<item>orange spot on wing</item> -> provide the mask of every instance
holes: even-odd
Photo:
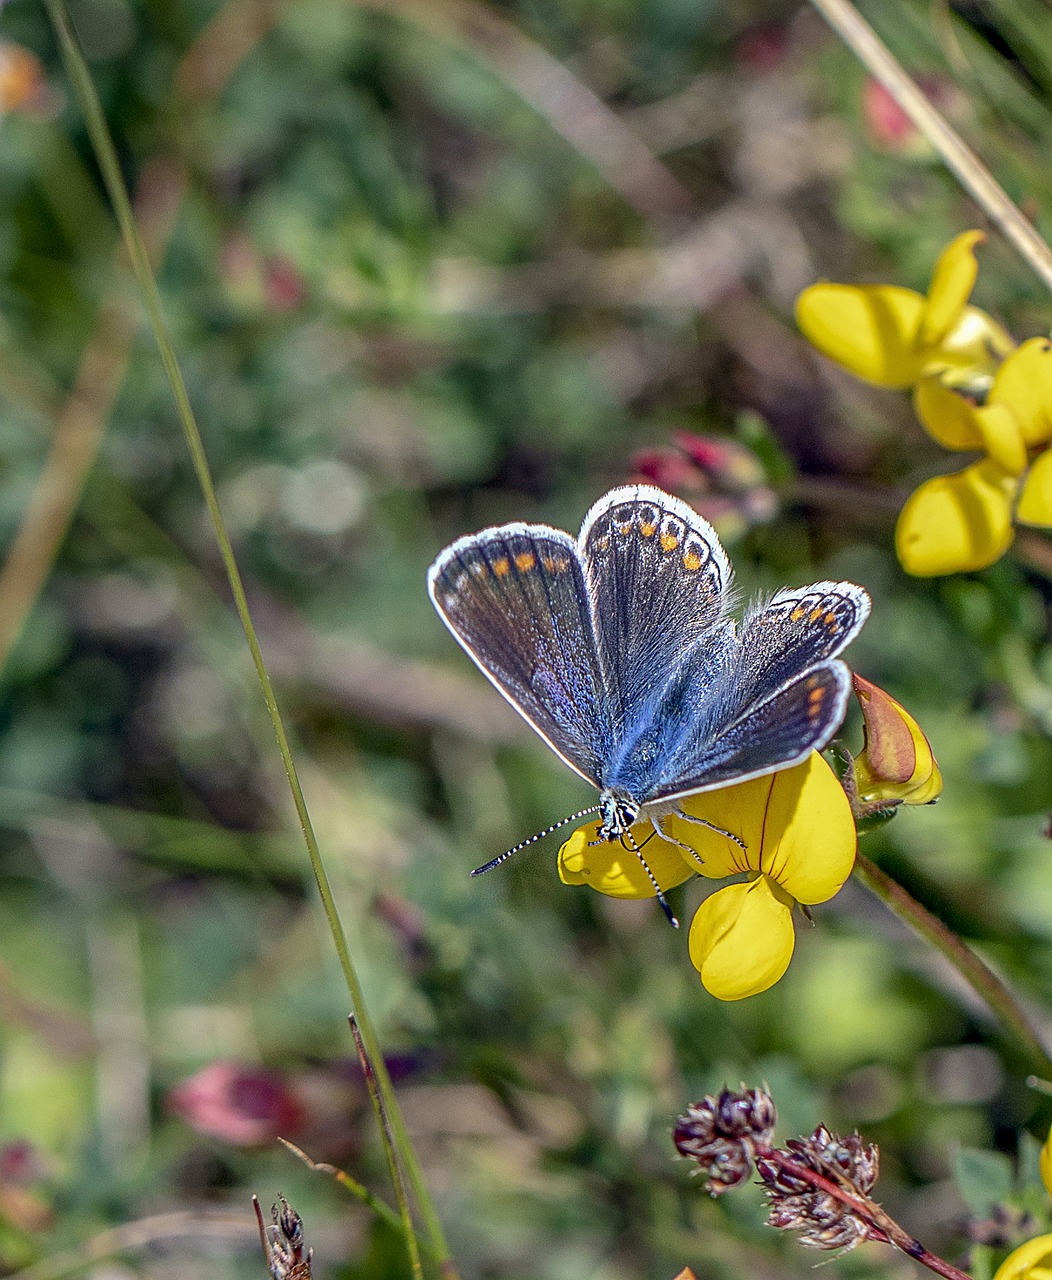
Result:
[[[660,544],[663,551],[669,552],[675,549],[679,545],[679,540],[678,536],[670,532],[664,532],[660,538]]]
[[[817,607],[812,610],[809,616],[809,621],[814,622],[821,618],[823,614],[821,607]]]
[[[534,568],[536,564],[536,557],[534,553],[529,551],[518,553],[514,558],[516,567],[522,572],[526,572]]]
[[[506,576],[510,571],[511,566],[508,557],[501,557],[493,561],[492,566],[493,573],[498,577]]]
[[[640,531],[644,537],[648,538],[652,537],[656,530],[656,524],[649,522],[642,522],[640,526]]]
[[[824,621],[825,625],[831,632],[835,632],[840,629],[838,620],[836,614],[832,611],[825,613]]]
[[[683,563],[685,568],[689,571],[693,572],[700,568],[703,562],[701,557],[694,550],[688,550],[683,557]]]
[[[798,622],[805,616],[805,609],[801,606],[797,606],[790,615],[791,621]]]

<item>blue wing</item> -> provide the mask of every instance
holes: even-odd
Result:
[[[823,581],[803,588],[788,588],[778,591],[770,600],[748,612],[741,626],[741,660],[738,687],[743,700],[747,702],[794,679],[801,671],[835,657],[855,638],[870,612],[870,598],[862,588],[852,583]]]
[[[801,762],[813,751],[825,746],[843,721],[851,686],[850,672],[842,662],[836,660],[808,671],[766,699],[750,706],[745,714],[703,742],[685,738],[646,801],[669,800],[758,777]]]
[[[429,592],[438,612],[470,657],[567,765],[591,783],[598,785],[604,728],[602,686],[587,590],[576,541],[564,532],[540,525],[511,524],[457,540],[438,557],[428,573]]]
[[[637,758],[637,798],[649,801],[676,797],[755,777],[802,761],[812,750],[823,748],[843,721],[850,689],[850,672],[835,656],[856,636],[869,613],[870,599],[863,589],[851,583],[821,582],[805,588],[780,590],[771,600],[747,614],[739,635],[714,655],[701,643],[698,656],[686,665],[677,685],[670,686],[653,713],[655,720],[673,727],[650,773]]]
[[[655,709],[655,700],[680,670],[702,639],[723,622],[732,570],[714,529],[690,507],[658,489],[640,485],[613,489],[595,504],[586,517],[578,541],[591,598],[600,665],[614,727],[613,741],[623,741],[643,708]]]

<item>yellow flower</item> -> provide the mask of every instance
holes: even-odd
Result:
[[[857,842],[848,799],[828,764],[817,752],[790,769],[685,799],[682,810],[739,835],[746,849],[715,831],[672,815],[660,820],[667,831],[693,852],[654,835],[648,823],[637,824],[631,832],[663,892],[698,874],[715,880],[740,874],[745,878],[719,889],[704,901],[693,919],[688,942],[690,957],[708,991],[719,999],[736,1000],[766,990],[784,974],[792,955],[795,939],[792,914],[795,903],[816,904],[833,897],[851,872]],[[626,898],[654,897],[653,888],[635,852],[614,842],[597,844],[598,822],[579,828],[559,850],[559,875],[566,884],[586,884],[610,896]]]
[[[1052,440],[1052,342],[1037,337],[1021,345],[1003,361],[980,399],[947,383],[941,375],[924,376],[918,383],[914,399],[917,414],[929,434],[947,449],[983,452],[986,457],[959,472],[927,481],[911,496],[900,515],[896,535],[897,554],[908,573],[923,576],[980,569],[994,563],[1006,551],[1013,538],[1012,521],[1052,528],[1052,456],[1047,447]]]
[[[924,804],[934,802],[942,792],[942,778],[930,744],[914,718],[893,698],[879,687],[854,672],[852,676],[855,693],[862,711],[865,728],[865,747],[853,762],[857,796],[861,804]]]
[[[823,283],[808,287],[796,301],[796,318],[801,331],[817,349],[856,375],[875,384],[896,388],[910,387],[923,376],[943,372],[974,379],[977,375],[992,374],[1000,360],[1015,347],[1012,338],[989,314],[967,304],[978,271],[974,248],[986,238],[978,231],[968,231],[953,239],[937,260],[927,295],[892,285],[863,286]]]
[[[1052,1234],[1045,1234],[1031,1240],[1014,1250],[1000,1266],[994,1276],[994,1280],[1048,1280],[1052,1273]]]
[[[933,439],[951,450],[977,452],[984,456],[955,474],[932,478],[913,493],[901,512],[896,531],[896,551],[905,571],[920,577],[979,570],[993,564],[1011,546],[1014,521],[1052,529],[1052,343],[1037,337],[1017,348],[1009,334],[990,316],[967,303],[978,273],[974,249],[984,238],[980,231],[968,231],[951,240],[937,261],[927,295],[895,286],[814,285],[797,300],[797,319],[802,332],[820,351],[863,379],[892,388],[914,387],[914,408]]]
[[[1008,1256],[995,1273],[993,1280],[1048,1280],[1052,1275],[1052,1234],[1044,1234],[1029,1241],[1016,1249]],[[1047,1190],[1052,1194],[1052,1132],[1041,1150],[1040,1163],[1041,1176]]]

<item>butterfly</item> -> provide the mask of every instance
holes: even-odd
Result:
[[[679,808],[683,798],[792,767],[826,745],[844,719],[851,675],[837,655],[856,637],[870,611],[869,595],[855,583],[826,581],[780,590],[736,621],[729,613],[732,567],[713,527],[687,504],[650,485],[633,485],[612,489],[589,509],[578,537],[543,524],[511,523],[458,539],[438,556],[428,573],[429,595],[443,620],[475,663],[566,765],[600,792],[598,803],[540,833],[596,811],[601,818],[597,842],[617,840],[637,852],[668,918],[676,923],[630,829],[648,819],[657,835],[680,845],[660,824],[669,813],[712,827]],[[496,866],[536,836],[476,870],[475,875]]]

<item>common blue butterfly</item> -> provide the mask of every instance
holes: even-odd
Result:
[[[736,622],[728,613],[732,568],[713,527],[685,503],[651,486],[615,487],[590,508],[577,538],[547,525],[511,523],[459,539],[440,554],[428,572],[429,595],[444,621],[475,663],[566,764],[600,791],[598,811],[601,839],[626,841],[651,873],[629,830],[642,817],[664,838],[680,844],[659,825],[686,797],[794,766],[828,742],[844,718],[851,676],[837,656],[857,634],[871,609],[868,594],[852,582],[826,582],[780,590]],[[477,870],[496,866],[515,849]],[[671,914],[651,874],[659,902]]]

